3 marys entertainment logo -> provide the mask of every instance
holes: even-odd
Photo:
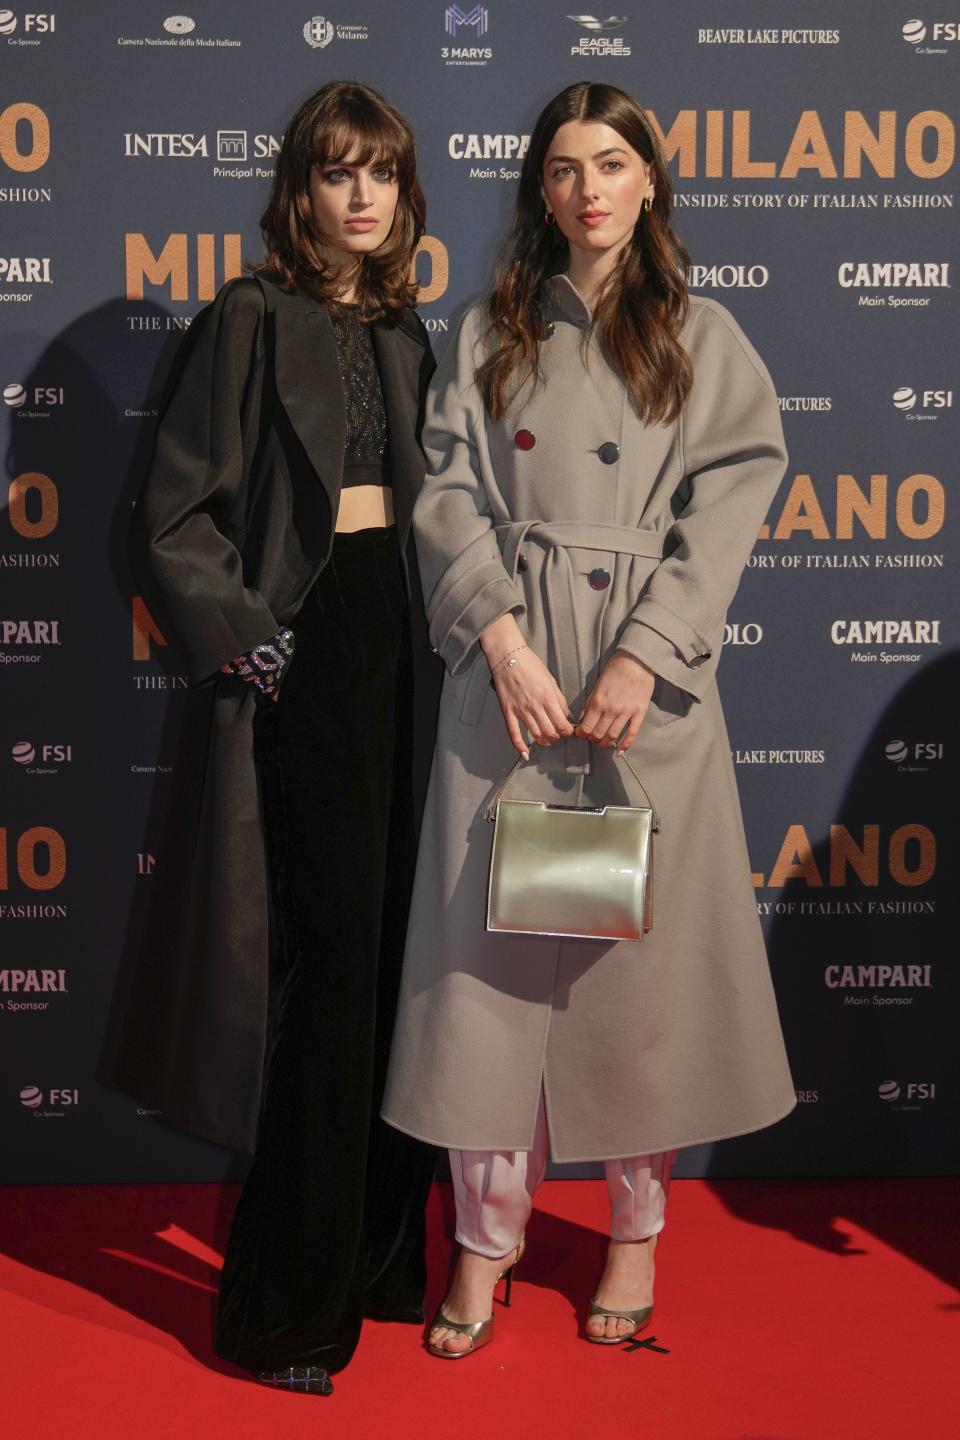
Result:
[[[455,40],[472,33],[477,40],[485,36],[489,28],[489,12],[486,6],[478,4],[466,9],[458,5],[450,5],[445,8],[444,25],[446,33]],[[488,46],[453,44],[441,47],[440,54],[448,67],[484,67],[493,57],[493,50]]]

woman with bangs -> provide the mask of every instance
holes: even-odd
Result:
[[[610,1201],[609,1243],[591,1297],[584,1277],[581,1330],[590,1343],[617,1346],[650,1322],[655,1260],[676,1149],[763,1128],[795,1105],[757,911],[716,676],[727,609],[786,463],[776,394],[762,361],[724,307],[686,292],[687,254],[674,231],[670,179],[657,138],[637,100],[610,84],[576,83],[552,98],[534,124],[519,183],[514,223],[492,296],[469,310],[432,383],[423,435],[429,471],[413,517],[432,641],[447,667],[414,893],[384,1115],[403,1133],[449,1148],[460,1248],[450,1288],[428,1335],[437,1358],[464,1359],[493,1339],[493,1289],[520,1257],[534,1196],[548,1161],[603,1162]],[[653,929],[642,943],[484,930],[491,833],[485,815],[499,780],[534,741],[538,751],[517,774],[513,797],[567,807],[649,803],[616,757],[629,750],[661,813],[653,870]]]
[[[192,680],[162,890],[128,1020],[117,1080],[180,1129],[255,1156],[234,1218],[221,1279],[216,1336],[217,1352],[272,1385],[322,1395],[353,1354],[364,1316],[418,1323],[424,1318],[424,1206],[435,1160],[431,1149],[392,1130],[379,1118],[439,680],[427,639],[409,521],[424,469],[418,438],[423,396],[434,365],[425,329],[414,313],[413,259],[425,224],[412,133],[398,111],[365,85],[334,81],[305,101],[287,127],[262,227],[267,257],[253,273],[228,284],[192,327],[162,403],[154,457],[135,512],[135,541],[144,561],[145,588],[165,632],[182,649]]]

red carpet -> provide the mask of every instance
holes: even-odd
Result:
[[[208,1342],[215,1269],[237,1187],[197,1186],[25,1187],[0,1190],[1,1408],[3,1440],[152,1440],[206,1436],[286,1440],[319,1435],[407,1440],[552,1440],[556,1437],[643,1437],[647,1440],[954,1440],[960,1433],[960,1238],[956,1221],[957,1181],[676,1181],[658,1264],[657,1309],[643,1348],[602,1349],[577,1339],[577,1319],[600,1271],[605,1188],[594,1182],[550,1182],[542,1188],[511,1310],[497,1306],[497,1339],[482,1354],[461,1363],[436,1361],[423,1352],[419,1328],[367,1324],[357,1357],[329,1399],[289,1396],[261,1388],[214,1359]],[[446,1271],[449,1187],[436,1188],[431,1206],[432,1304],[438,1300]]]

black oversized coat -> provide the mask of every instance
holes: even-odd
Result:
[[[243,1153],[253,1153],[268,1025],[268,887],[252,743],[252,721],[258,697],[240,681],[218,675],[221,664],[267,639],[294,617],[330,553],[342,477],[345,412],[335,337],[326,308],[306,296],[248,276],[231,282],[195,320],[176,363],[162,404],[153,459],[134,513],[133,558],[152,609],[183,656],[193,686],[188,699],[148,922],[111,1067],[112,1081],[161,1113],[164,1123]],[[425,472],[418,436],[433,361],[424,326],[410,311],[397,325],[374,324],[373,337],[385,398],[396,524],[409,579],[417,710],[423,732],[432,732],[442,667],[429,649],[410,527],[411,512]],[[432,733],[418,735],[420,793],[409,798],[416,813],[421,809]]]

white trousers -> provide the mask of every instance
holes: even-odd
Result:
[[[533,1147],[531,1151],[497,1152],[449,1150],[456,1209],[456,1240],[465,1248],[493,1259],[503,1257],[518,1246],[532,1209],[534,1195],[545,1174],[549,1145],[544,1099],[541,1092]],[[604,1162],[611,1211],[610,1238],[623,1242],[645,1239],[662,1229],[675,1151]]]

